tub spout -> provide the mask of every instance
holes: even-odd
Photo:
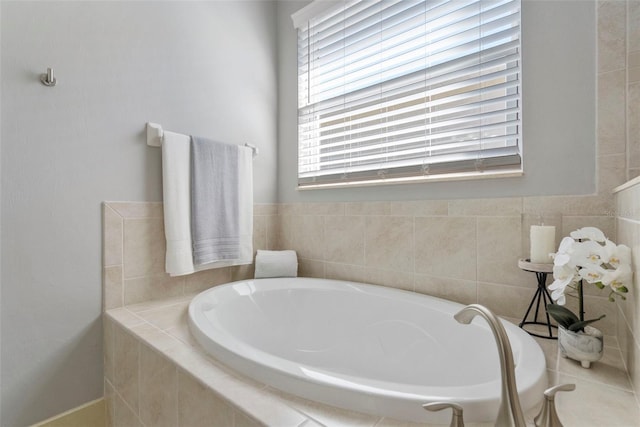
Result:
[[[476,315],[479,315],[485,319],[489,325],[497,344],[500,359],[501,375],[501,402],[497,418],[495,424],[496,427],[526,427],[526,425],[517,390],[515,378],[515,365],[513,360],[512,349],[506,331],[498,318],[487,308],[478,304],[472,304],[467,306],[453,316],[460,323],[469,324]]]

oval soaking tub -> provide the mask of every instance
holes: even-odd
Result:
[[[499,360],[496,343],[486,322],[477,316],[469,326],[457,323],[453,317],[464,305],[433,297],[379,286],[332,280],[303,278],[277,278],[240,281],[214,287],[196,296],[189,305],[189,326],[198,343],[211,355],[233,369],[266,384],[291,394],[351,410],[417,422],[448,423],[451,411],[434,413],[423,410],[421,404],[437,401],[452,401],[463,405],[466,422],[494,421],[500,402],[500,383]],[[524,412],[541,402],[546,384],[545,359],[539,346],[528,334],[509,322],[503,322],[513,349],[519,395]]]

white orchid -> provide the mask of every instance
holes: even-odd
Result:
[[[607,270],[603,277],[601,281],[604,285],[609,286],[613,292],[618,293],[625,293],[629,291],[626,285],[630,283],[632,278],[632,270],[628,264],[625,264],[614,270]]]
[[[609,300],[614,301],[616,296],[623,298],[632,279],[631,260],[631,249],[624,245],[618,245],[607,239],[602,231],[594,227],[585,227],[571,233],[561,241],[557,252],[552,255],[554,259],[554,266],[553,270],[554,282],[547,287],[551,292],[551,298],[559,305],[564,305],[566,301],[567,288],[577,292],[581,308],[583,304],[582,282],[590,283],[602,289],[606,286],[610,287]],[[580,320],[574,326],[579,329],[591,322],[598,320],[602,317],[585,321],[581,313],[579,318],[572,314],[572,318]],[[554,308],[549,312],[558,322],[561,317],[563,324],[567,323],[566,315],[558,314],[567,309],[558,310]],[[556,306],[550,305],[550,309]]]
[[[565,292],[566,287],[573,283],[580,278],[576,274],[576,269],[564,265],[554,265],[553,272],[554,282],[547,288],[552,291],[551,298],[562,306],[566,303]]]
[[[571,238],[577,240],[581,240],[586,239],[597,242],[605,242],[606,238],[603,232],[599,229],[595,227],[585,227],[574,231],[570,233]]]

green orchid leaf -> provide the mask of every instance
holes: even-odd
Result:
[[[591,323],[598,321],[607,316],[603,314],[603,315],[597,318],[581,321],[574,323],[568,327],[568,330],[575,332],[582,331],[584,330],[584,327]]]
[[[556,304],[547,304],[547,310],[548,314],[554,318],[558,324],[568,330],[570,326],[575,323],[580,322],[579,318],[572,312],[568,309],[563,306]]]

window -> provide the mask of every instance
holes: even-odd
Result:
[[[476,176],[485,173],[521,172],[520,0],[352,0],[343,2],[315,1],[292,16],[298,31],[298,178],[300,187],[348,183],[392,182],[440,177]]]

